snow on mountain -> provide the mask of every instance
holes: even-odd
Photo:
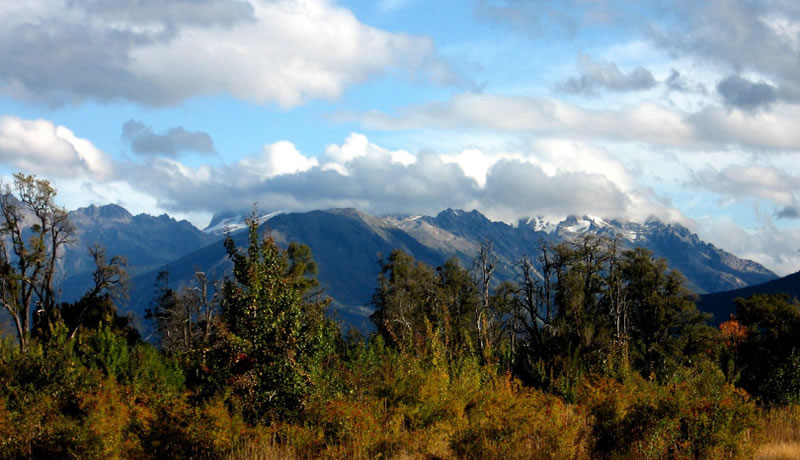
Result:
[[[226,233],[231,233],[247,227],[246,219],[251,216],[238,213],[226,213],[213,216],[211,221],[207,227],[202,231],[214,235],[222,235]],[[259,225],[278,215],[289,212],[284,210],[280,210],[274,212],[262,215],[257,218]]]

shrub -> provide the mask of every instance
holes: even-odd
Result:
[[[520,387],[518,382],[505,377],[496,379],[475,397],[467,407],[468,425],[453,436],[451,446],[456,455],[467,458],[589,458],[588,435],[590,431],[589,418],[579,406],[567,404],[563,399],[534,390]]]
[[[584,387],[582,397],[594,418],[593,436],[595,453],[604,456],[631,456],[635,458],[738,458],[753,454],[753,432],[757,426],[755,405],[745,392],[725,383],[725,378],[719,370],[709,365],[694,369],[685,369],[671,382],[661,385],[634,375],[624,384],[614,380],[598,378]]]

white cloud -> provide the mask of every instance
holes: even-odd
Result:
[[[750,148],[759,149],[798,151],[800,147],[800,132],[797,128],[796,120],[800,117],[800,106],[778,103],[768,112],[749,113],[741,110],[727,110],[717,107],[711,107],[690,116],[689,120],[695,128],[698,139],[723,146],[728,145],[738,145]]]
[[[0,36],[0,86],[6,94],[55,103],[78,102],[86,98],[101,100],[125,99],[155,105],[176,104],[191,96],[227,93],[239,99],[260,103],[276,102],[285,107],[295,106],[313,98],[335,99],[347,88],[375,76],[390,73],[442,82],[452,80],[454,76],[438,54],[432,41],[428,38],[384,31],[361,23],[350,11],[327,0],[253,0],[232,2],[171,0],[163,2],[148,0],[132,3],[121,3],[104,0],[77,2],[34,0],[32,6],[24,7],[25,1],[5,17]]]
[[[776,226],[770,217],[761,216],[752,228],[744,228],[738,225],[728,218],[719,216],[700,219],[699,237],[740,257],[756,261],[764,265],[782,276],[797,272],[800,268],[800,233],[797,228],[789,229],[781,229]]]
[[[770,201],[777,205],[786,206],[797,205],[797,200],[794,191],[800,189],[800,177],[792,175],[774,167],[754,164],[730,166],[721,170],[708,169],[695,173],[692,184],[707,188],[724,196],[733,198],[754,197],[765,199]]]
[[[800,133],[795,122],[800,116],[800,106],[777,103],[771,111],[754,113],[740,110],[727,110],[717,106],[707,107],[697,112],[687,113],[649,101],[643,101],[616,109],[595,110],[550,98],[537,98],[480,93],[461,93],[447,101],[407,107],[396,116],[374,111],[359,116],[365,126],[376,129],[393,130],[427,129],[460,130],[480,129],[503,132],[532,134],[588,141],[604,141],[633,143],[693,150],[714,148],[723,149],[733,146],[780,151],[800,150]]]
[[[294,144],[288,141],[280,141],[275,143],[263,146],[262,155],[255,157],[245,157],[238,163],[237,168],[240,174],[251,178],[255,180],[266,179],[275,176],[285,174],[291,174],[306,171],[319,164],[317,159],[307,157],[297,150]]]
[[[580,93],[589,96],[596,96],[599,90],[606,90],[616,92],[639,91],[653,88],[658,84],[649,70],[639,66],[628,72],[622,72],[614,62],[593,60],[590,55],[581,54],[578,61],[580,76],[570,78],[560,84],[559,88],[566,92],[576,94]]]
[[[376,156],[388,156],[391,162],[407,166],[416,162],[416,156],[405,150],[389,150],[381,147],[369,142],[365,135],[358,133],[350,133],[342,145],[331,144],[326,147],[325,156],[329,161],[323,165],[323,169],[328,169],[336,171],[343,175],[349,174],[346,164],[359,157]]]
[[[440,156],[445,163],[453,163],[458,165],[467,177],[474,179],[480,187],[484,187],[486,184],[487,175],[492,166],[502,160],[511,159],[523,160],[523,156],[519,154],[512,154],[504,152],[495,153],[487,152],[477,148],[468,148],[454,154],[444,154]]]
[[[481,93],[460,93],[448,101],[409,107],[396,117],[373,111],[363,115],[361,120],[369,127],[379,129],[404,129],[427,128],[450,129],[485,129],[509,132],[529,133],[577,139],[587,139],[650,143],[673,146],[687,145],[694,142],[692,127],[685,120],[683,114],[651,102],[643,102],[617,110],[590,110],[568,103],[549,98],[518,97]]]
[[[100,180],[108,179],[112,173],[112,164],[110,159],[87,139],[80,138],[67,128],[42,119],[36,120],[27,120],[12,116],[0,116],[0,160],[4,163],[31,173],[48,175],[57,177],[88,176]]]
[[[157,199],[147,191],[138,189],[125,180],[114,180],[106,182],[99,182],[84,178],[63,178],[54,183],[58,192],[57,201],[67,209],[72,210],[93,204],[100,206],[113,203],[123,207],[134,215],[145,213],[151,215],[160,215],[166,213],[178,220],[185,219],[199,228],[203,228],[212,217],[211,213],[200,211],[185,212],[178,210],[168,210],[159,206]]]

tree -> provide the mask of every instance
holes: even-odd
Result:
[[[381,261],[381,273],[378,279],[378,286],[373,296],[374,312],[371,319],[384,339],[404,352],[427,353],[435,340],[443,344],[450,362],[456,362],[458,357],[473,354],[473,345],[478,340],[475,318],[482,304],[477,287],[471,274],[461,266],[456,258],[451,258],[442,265],[434,269],[400,250],[394,250],[386,261]]]
[[[514,322],[520,334],[515,363],[520,374],[534,384],[553,385],[552,374],[580,375],[583,371],[616,374],[627,370],[630,364],[644,374],[665,377],[681,366],[700,358],[712,340],[713,330],[704,324],[705,318],[696,308],[682,276],[678,271],[668,270],[666,261],[653,259],[651,251],[641,248],[620,252],[617,240],[588,236],[555,245],[541,244],[537,267],[524,255],[517,264],[518,280],[514,314],[507,319]]]
[[[268,234],[259,242],[258,220],[249,219],[248,249],[236,248],[232,238],[226,237],[224,245],[233,264],[233,277],[224,281],[221,308],[226,334],[227,368],[222,371],[228,376],[248,421],[268,421],[298,415],[313,385],[313,376],[324,356],[333,351],[333,340],[338,337],[337,327],[324,316],[329,300],[306,302],[303,295],[317,283],[305,279],[314,266],[309,249],[296,247],[292,257],[278,246]]]
[[[126,258],[119,256],[115,256],[108,260],[106,256],[105,249],[98,244],[89,247],[89,252],[95,264],[95,269],[92,275],[93,287],[82,296],[76,303],[62,303],[60,307],[60,317],[67,327],[69,337],[74,338],[81,327],[96,329],[102,324],[110,325],[115,328],[124,330],[129,336],[136,335],[128,319],[117,315],[116,301],[127,298],[128,281],[127,264]]]
[[[735,350],[737,367],[741,373],[740,385],[753,395],[761,398],[768,404],[800,403],[800,303],[785,294],[758,294],[746,299],[741,298],[735,299],[738,319],[747,331]]]
[[[705,324],[707,316],[698,310],[693,301],[691,292],[687,289],[683,275],[678,270],[668,270],[665,259],[653,259],[651,251],[643,248],[623,252],[622,271],[626,286],[626,308],[630,316],[628,332],[630,337],[632,362],[639,371],[646,375],[653,373],[660,377],[668,376],[681,365],[691,364],[702,356],[712,341],[713,329]]]
[[[372,300],[375,310],[371,317],[378,330],[389,343],[393,343],[402,349],[408,349],[417,341],[425,341],[426,322],[439,330],[447,319],[438,296],[438,286],[436,273],[429,266],[417,261],[411,256],[401,250],[393,250],[387,261],[380,261],[381,273],[378,279],[378,286]]]
[[[4,185],[0,194],[0,236],[2,240],[0,247],[0,303],[13,319],[16,329],[20,350],[26,350],[33,322],[45,330],[50,323],[58,319],[56,294],[53,289],[53,283],[57,268],[57,261],[63,252],[63,247],[73,241],[74,229],[65,210],[55,204],[56,191],[47,180],[38,179],[34,176],[16,173],[11,184]]]
[[[499,261],[497,256],[494,252],[492,243],[488,238],[480,242],[478,254],[473,263],[473,270],[476,283],[480,289],[481,303],[475,313],[476,330],[480,349],[482,357],[487,362],[491,359],[492,349],[491,335],[490,330],[493,325],[491,324],[492,318],[490,300],[490,289],[493,277]]]
[[[205,364],[205,352],[218,325],[218,317],[222,293],[221,282],[217,280],[210,280],[204,272],[197,270],[191,283],[176,291],[169,287],[169,276],[167,271],[160,272],[157,277],[154,307],[146,311],[146,318],[154,320],[162,349],[168,353],[186,356],[199,354],[200,365]]]

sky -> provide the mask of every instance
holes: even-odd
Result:
[[[135,213],[167,214],[205,228],[214,213],[250,210],[254,204],[263,212],[353,207],[375,214],[435,214],[446,208],[477,209],[493,219],[512,223],[532,215],[556,220],[575,213],[642,222],[651,217],[686,226],[708,242],[785,275],[800,270],[800,5],[794,0],[619,1],[605,0],[370,0],[30,0],[0,3],[0,174],[5,184],[18,171],[50,180],[58,190],[58,201],[67,208],[116,203]]]

